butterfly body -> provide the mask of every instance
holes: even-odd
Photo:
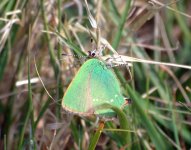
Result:
[[[87,61],[86,61],[79,70],[77,74],[70,84],[63,98],[62,104],[63,108],[69,111],[74,113],[79,114],[86,116],[95,115],[106,116],[114,116],[115,114],[114,110],[108,109],[96,109],[96,107],[105,103],[108,103],[115,106],[119,107],[119,108],[123,106],[126,102],[120,91],[120,86],[118,81],[115,75],[112,70],[107,68],[105,64],[101,61],[97,59],[91,59]]]

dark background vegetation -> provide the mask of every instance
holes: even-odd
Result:
[[[82,55],[96,46],[90,42],[91,36],[87,30],[95,32],[90,25],[83,0],[41,0],[37,1],[33,0],[1,0],[0,5],[0,139],[0,149],[87,149],[96,128],[96,124],[83,117],[69,115],[61,108],[61,100],[66,89],[80,66],[78,59],[70,56],[63,56],[62,54],[74,54]],[[190,101],[191,93],[191,74],[190,70],[173,67],[169,67],[162,65],[148,65],[144,63],[133,63],[131,70],[134,78],[128,82],[128,74],[126,69],[122,67],[114,68],[120,82],[123,94],[131,98],[133,102],[125,111],[126,115],[125,119],[128,123],[128,129],[122,132],[116,129],[121,127],[120,120],[116,119],[112,122],[106,123],[103,131],[96,148],[101,149],[191,149],[191,105]],[[91,13],[97,18],[100,26],[101,36],[105,38],[116,49],[119,54],[143,59],[174,63],[187,65],[191,65],[191,16],[191,1],[183,0],[173,3],[169,0],[159,1],[163,4],[173,4],[167,6],[163,6],[146,0],[140,0],[132,1],[131,6],[128,5],[129,1],[123,0],[116,1],[112,0],[93,1],[88,1]],[[27,85],[28,79],[39,79],[35,67],[34,56],[35,58],[38,71],[46,88],[52,97],[57,100],[56,102],[52,100],[45,90],[40,81]],[[22,80],[26,80],[26,84],[18,85]],[[107,47],[104,54],[111,54]],[[64,37],[60,40],[58,33]],[[114,129],[114,131],[108,130],[105,129]]]

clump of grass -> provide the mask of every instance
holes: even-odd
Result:
[[[38,2],[28,1],[14,1],[2,0],[0,7],[0,106],[1,142],[1,149],[43,149],[47,148],[56,149],[86,149],[93,144],[93,148],[112,149],[189,149],[191,145],[190,114],[190,96],[191,98],[190,82],[191,78],[189,70],[177,67],[168,67],[161,63],[158,65],[149,65],[145,63],[133,63],[131,70],[133,77],[132,81],[128,81],[128,73],[125,67],[115,68],[115,72],[121,84],[124,94],[130,96],[133,102],[131,106],[124,110],[124,115],[113,121],[105,123],[104,128],[100,128],[101,134],[94,132],[97,128],[94,123],[85,118],[69,115],[61,108],[61,100],[66,89],[78,69],[74,64],[82,60],[71,57],[62,56],[62,53],[66,54],[85,55],[87,51],[92,49],[91,38],[95,39],[95,48],[100,44],[107,44],[107,48],[103,53],[107,55],[112,53],[116,54],[114,50],[125,58],[128,56],[149,60],[187,65],[191,65],[190,54],[190,16],[188,16],[190,1],[174,2],[167,4],[161,4],[154,0],[148,2],[138,1],[133,2],[129,1],[100,1],[96,3],[93,1],[88,1],[89,9],[98,24],[100,28],[100,32],[94,30],[89,21],[84,1],[54,1],[42,0]],[[50,98],[39,80],[32,80],[38,77],[33,59],[35,56],[38,72],[42,80],[50,94],[56,102]],[[123,121],[128,124],[122,125]],[[100,34],[97,41],[98,37],[96,32]]]

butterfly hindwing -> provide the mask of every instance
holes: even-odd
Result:
[[[108,103],[118,107],[120,107],[125,103],[124,100],[123,96],[121,94],[120,87],[115,75],[112,71],[112,70],[107,68],[104,64],[104,63],[100,61],[94,69],[92,74],[91,85],[92,93],[91,93],[93,98],[92,101],[93,101],[93,105],[96,106],[100,105],[104,103]],[[102,110],[96,110],[95,113],[98,114],[105,114],[109,115],[115,113],[111,110],[106,109]]]

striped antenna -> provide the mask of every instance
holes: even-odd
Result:
[[[63,56],[71,56],[77,58],[86,58],[90,56],[79,55],[69,54],[68,54],[62,53]]]

